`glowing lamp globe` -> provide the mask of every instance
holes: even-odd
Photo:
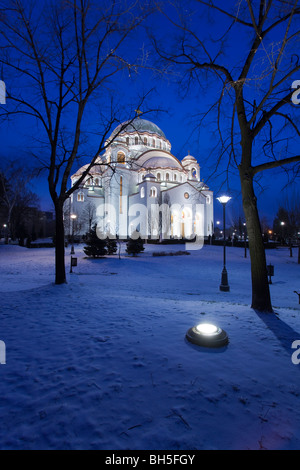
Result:
[[[227,334],[224,330],[217,326],[213,324],[205,323],[201,323],[189,329],[186,335],[187,340],[192,343],[200,346],[209,347],[213,348],[222,347],[228,344],[229,340]]]
[[[222,197],[218,197],[217,200],[222,204],[227,204],[228,202],[231,198],[232,197],[226,196],[220,196]]]

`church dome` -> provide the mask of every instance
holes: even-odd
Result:
[[[147,179],[154,179],[155,181],[156,177],[151,173],[147,173],[144,177],[145,181]]]
[[[181,168],[181,166],[179,162],[174,158],[168,157],[162,157],[158,156],[156,157],[152,157],[146,161],[143,165],[143,167],[148,169],[161,168],[172,168],[176,169]]]
[[[135,132],[142,133],[155,134],[165,139],[166,139],[166,137],[162,130],[155,124],[152,122],[148,120],[139,118],[136,118],[130,123],[126,126],[126,122],[123,123],[118,126],[117,127],[113,132],[111,136],[112,137],[123,127],[121,134],[126,133],[131,133]]]
[[[197,161],[196,158],[189,154],[183,158],[182,162],[193,161]]]

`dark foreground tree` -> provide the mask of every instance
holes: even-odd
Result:
[[[196,86],[203,91],[203,83],[214,86],[210,91],[207,87],[205,91],[215,98],[210,107],[203,114],[203,118],[215,110],[215,140],[219,141],[214,151],[216,157],[216,165],[223,165],[224,172],[229,175],[233,168],[239,172],[244,213],[246,219],[251,261],[252,289],[252,308],[271,313],[272,309],[267,273],[266,260],[255,191],[255,183],[261,172],[300,162],[299,147],[300,132],[296,106],[299,90],[294,90],[299,85],[300,61],[298,56],[300,32],[299,23],[300,11],[298,0],[250,0],[230,1],[212,0],[208,1],[196,0],[189,3],[194,9],[187,10],[186,3],[182,11],[178,8],[174,10],[170,7],[161,10],[164,17],[168,19],[174,28],[174,38],[176,32],[176,43],[173,48],[167,43],[153,36],[154,46],[161,59],[182,72],[181,90],[186,86],[194,91]],[[215,28],[211,24],[209,36],[207,25],[208,17],[211,22],[216,21]],[[299,171],[299,163],[293,169],[296,175]]]
[[[107,254],[112,255],[114,255],[117,251],[118,249],[117,244],[117,240],[109,237],[106,240]]]
[[[56,284],[66,283],[65,262],[65,239],[63,217],[64,203],[83,182],[98,158],[108,145],[107,139],[113,129],[121,122],[135,117],[133,110],[142,105],[143,97],[126,116],[121,115],[122,106],[111,101],[113,94],[113,78],[122,73],[127,76],[134,72],[141,62],[136,62],[131,49],[125,46],[129,38],[151,11],[148,3],[143,2],[111,1],[77,0],[35,3],[23,0],[3,0],[0,7],[1,33],[0,38],[2,78],[7,86],[7,105],[1,107],[0,116],[10,119],[21,114],[28,127],[28,120],[32,118],[39,128],[32,126],[35,145],[38,149],[35,154],[41,168],[47,171],[49,190],[55,209],[56,226],[55,279]],[[82,156],[89,156],[89,163],[80,177],[72,187],[68,185],[70,177]],[[113,141],[123,131],[121,125],[118,132],[114,134]],[[88,147],[88,138],[93,134],[93,143]]]
[[[134,232],[127,242],[126,251],[129,254],[133,256],[135,256],[139,253],[143,252],[144,250],[144,243],[142,239],[140,237],[138,232]]]
[[[97,236],[96,224],[87,234],[87,238],[86,245],[83,249],[84,253],[89,257],[97,258],[102,257],[104,257],[107,253],[107,243],[105,239],[102,239]]]

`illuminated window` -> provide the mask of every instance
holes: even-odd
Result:
[[[152,187],[150,190],[150,197],[157,197],[157,191],[156,187]]]
[[[122,152],[118,152],[117,157],[117,162],[123,164],[125,164],[125,154]]]
[[[140,197],[143,198],[145,197],[145,191],[144,187],[141,187],[140,193]]]

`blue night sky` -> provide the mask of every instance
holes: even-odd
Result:
[[[130,76],[127,72],[122,72],[112,85],[114,89],[114,95],[123,111],[124,120],[130,117],[126,115],[126,109],[133,109],[141,93],[153,89],[144,108],[161,109],[161,111],[147,114],[145,118],[153,121],[161,128],[172,145],[172,153],[180,160],[189,152],[197,159],[201,167],[201,177],[214,192],[216,197],[223,192],[228,192],[233,198],[228,207],[228,222],[242,214],[238,172],[231,172],[227,183],[224,176],[222,166],[213,174],[215,156],[211,154],[216,142],[212,132],[216,130],[216,125],[208,118],[206,124],[197,129],[197,114],[206,112],[208,108],[216,99],[216,89],[202,81],[199,87],[195,83],[184,97],[183,87],[178,90],[175,74],[163,78],[149,69],[144,69]],[[36,165],[30,153],[32,147],[37,151],[38,146],[35,140],[40,131],[35,122],[25,117],[19,117],[8,123],[1,123],[1,157],[14,159],[18,156],[23,159],[28,159],[31,165]],[[281,202],[287,194],[292,194],[297,184],[291,185],[287,191],[283,189],[287,181],[285,174],[277,170],[265,173],[257,188],[258,204],[261,216],[266,216],[271,224]],[[228,25],[221,15],[217,15],[207,21],[200,16],[204,8],[197,4],[198,14],[191,22],[198,22],[202,32],[201,37],[208,37],[211,33],[220,38]],[[170,46],[175,38],[173,29],[163,16],[156,14],[148,19],[146,26],[149,30],[155,33],[162,43]],[[145,29],[140,28],[128,42],[124,53],[130,58],[144,51],[150,51],[150,61],[155,60]],[[46,173],[42,173],[38,180],[34,181],[32,190],[39,195],[42,210],[52,210],[52,202],[48,192]],[[229,67],[245,54],[245,49],[250,43],[249,37],[239,43],[235,43],[225,49],[225,63]],[[92,153],[94,134],[97,130],[97,106],[103,105],[100,100],[89,115],[88,131],[90,136],[88,143]],[[215,220],[220,220],[222,216],[220,204],[215,200]],[[195,1],[190,1],[185,4],[195,6]],[[217,42],[215,48],[220,47]],[[86,153],[90,152],[87,146]]]

